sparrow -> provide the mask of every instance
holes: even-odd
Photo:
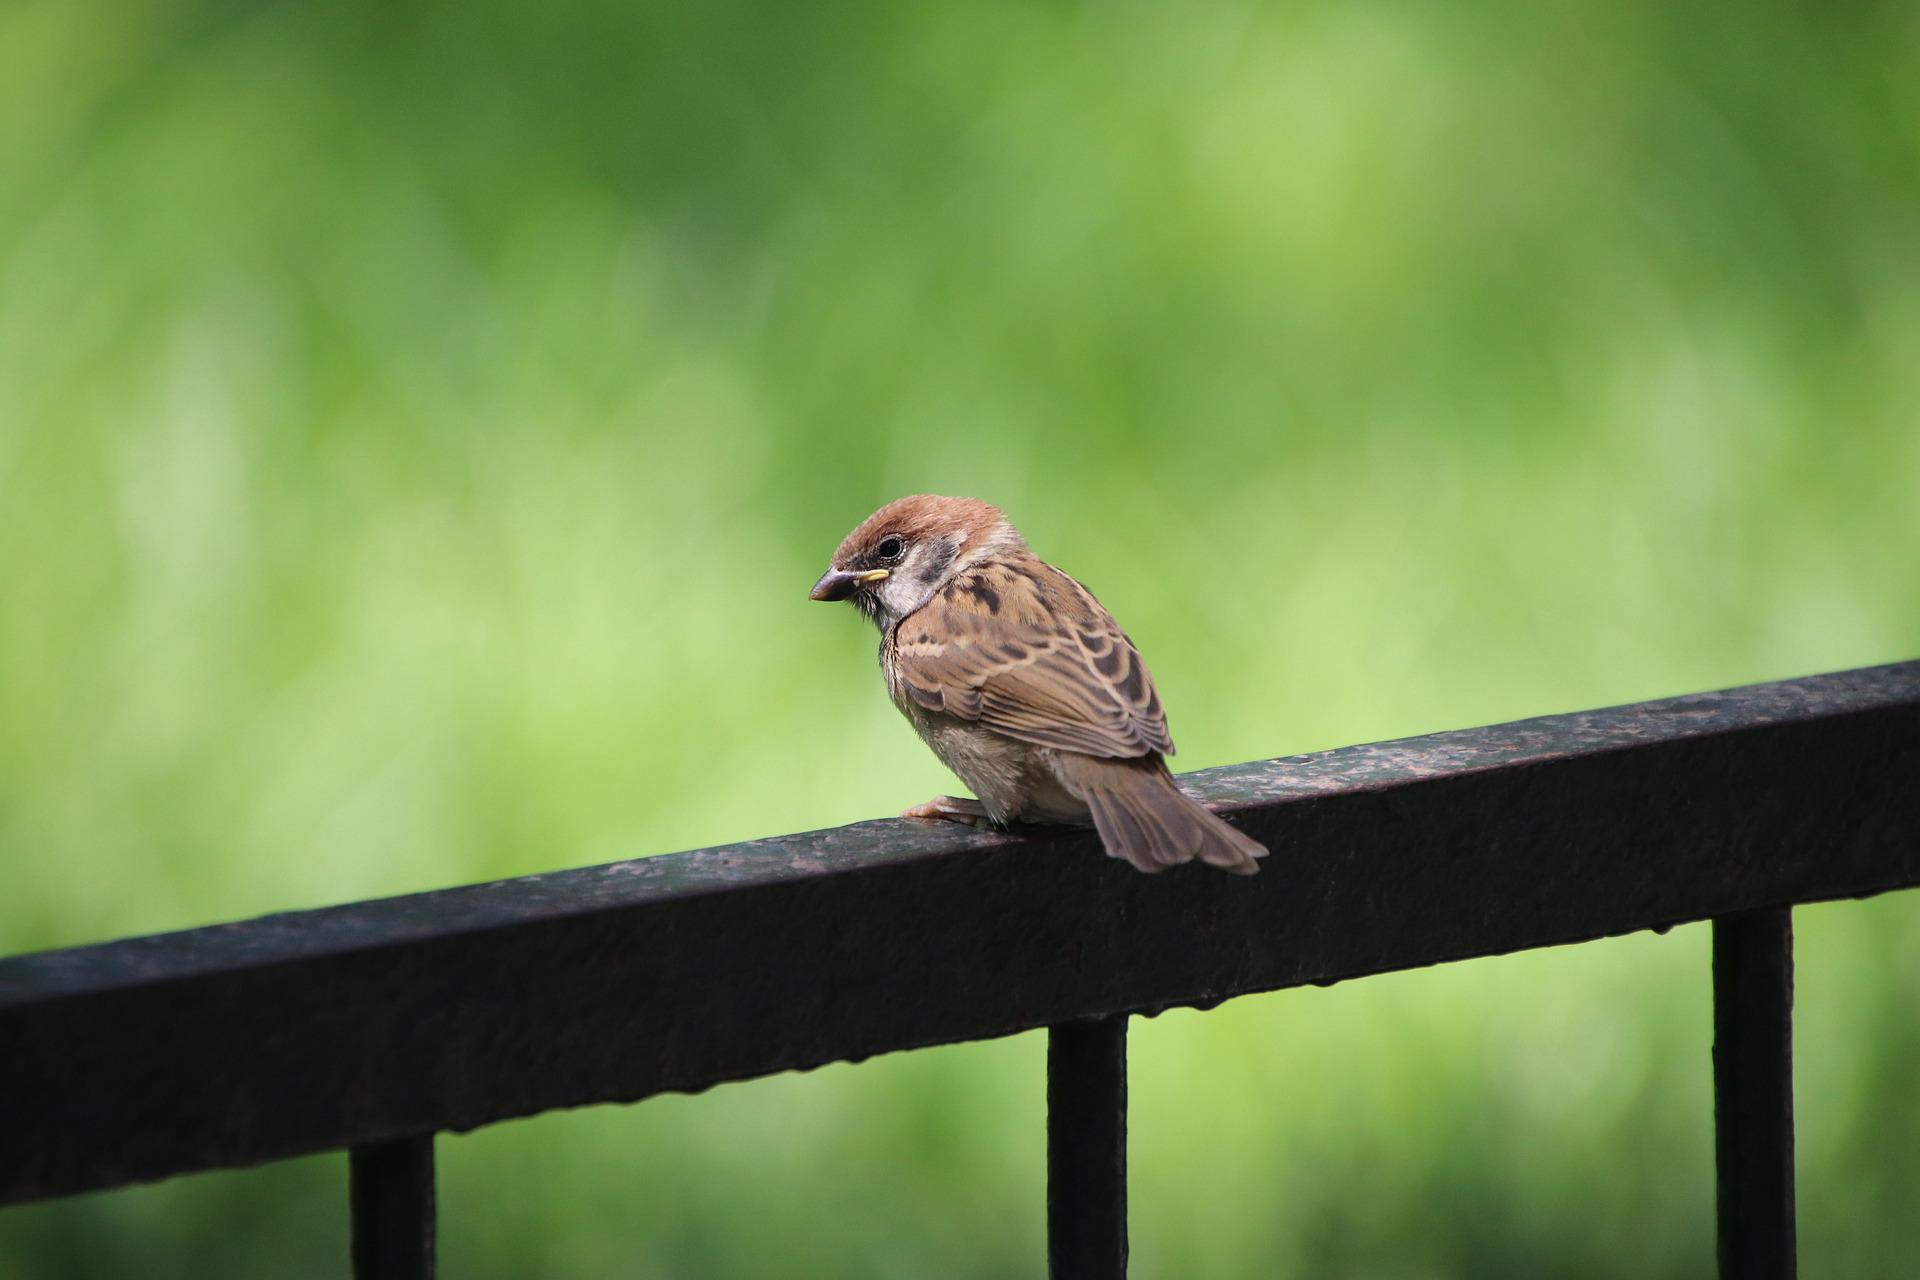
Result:
[[[814,601],[849,601],[881,631],[879,658],[891,699],[934,753],[976,793],[978,800],[941,796],[905,811],[903,817],[1005,825],[1014,821],[1095,826],[1108,854],[1149,873],[1196,859],[1236,874],[1252,875],[1268,851],[1180,790],[1164,760],[1175,752],[1159,696],[1139,652],[1103,606],[1081,584],[1035,555],[998,509],[977,499],[916,494],[884,505],[850,532],[809,594]]]

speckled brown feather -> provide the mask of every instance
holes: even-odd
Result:
[[[907,696],[924,708],[956,715],[1025,742],[1098,756],[1123,758],[1175,751],[1158,694],[1137,650],[1104,608],[1079,584],[1026,551],[972,567],[946,584],[926,606],[900,623],[892,636],[890,672]]]

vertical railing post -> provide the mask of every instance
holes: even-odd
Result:
[[[1780,908],[1748,912],[1713,920],[1714,1048],[1718,1254],[1720,1280],[1792,1280],[1796,1273],[1796,1249],[1791,1021],[1793,978],[1791,910]]]
[[[435,1272],[436,1232],[436,1201],[433,1138],[430,1134],[351,1148],[349,1159],[352,1267],[355,1280],[431,1280]]]
[[[1085,1022],[1058,1025],[1049,1029],[1047,1102],[1048,1170],[1048,1271],[1053,1280],[1121,1280],[1127,1269],[1126,1172],[1127,1078],[1126,1049],[1127,1016],[1123,1014]]]

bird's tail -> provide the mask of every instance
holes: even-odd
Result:
[[[1234,874],[1251,875],[1258,871],[1257,861],[1269,851],[1255,840],[1238,831],[1180,789],[1158,754],[1129,759],[1108,759],[1061,752],[1066,780],[1083,796],[1109,855],[1127,860],[1143,872],[1155,872],[1196,858]]]

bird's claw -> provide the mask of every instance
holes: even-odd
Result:
[[[901,817],[918,820],[947,821],[982,827],[990,822],[990,818],[984,806],[976,800],[946,796],[940,796],[902,811]]]

